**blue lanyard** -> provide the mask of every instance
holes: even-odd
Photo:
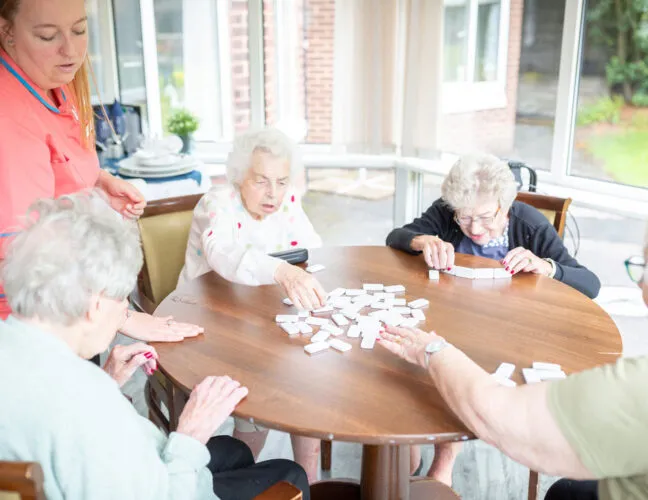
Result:
[[[41,95],[19,74],[0,56],[0,62],[21,84],[49,110],[57,114],[60,114],[60,111],[56,108],[43,99]],[[61,91],[64,100],[66,100],[66,97],[63,91]]]

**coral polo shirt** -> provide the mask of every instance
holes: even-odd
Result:
[[[6,245],[10,238],[21,230],[23,219],[29,206],[38,198],[52,198],[92,187],[96,184],[100,170],[96,151],[84,148],[80,141],[81,126],[71,92],[65,87],[54,89],[55,103],[48,98],[47,93],[37,87],[4,51],[0,48],[0,261],[4,258]],[[10,311],[0,282],[0,319],[6,318]]]

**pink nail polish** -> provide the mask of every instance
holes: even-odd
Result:
[[[510,271],[509,267],[507,266],[505,269],[508,271]]]
[[[448,266],[447,271],[449,271],[453,268],[449,267]]]
[[[510,272],[512,275],[515,274],[515,273],[512,269]]]
[[[144,352],[144,356],[148,359],[151,359],[153,356],[154,355],[150,352],[146,352],[145,354]]]

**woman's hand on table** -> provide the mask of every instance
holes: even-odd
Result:
[[[517,247],[508,252],[504,259],[500,262],[506,267],[504,268],[513,275],[519,272],[530,272],[547,276],[551,275],[553,269],[551,264],[547,261],[539,257],[538,257],[529,250],[522,247]]]
[[[282,262],[277,268],[275,275],[276,282],[281,285],[292,302],[298,309],[313,310],[324,306],[326,302],[326,292],[315,277],[299,267],[290,264],[286,262]]]
[[[123,334],[135,339],[150,342],[174,342],[181,341],[188,337],[194,337],[204,332],[204,328],[188,323],[182,323],[174,321],[173,316],[157,317],[142,312],[131,311],[131,313],[120,330]]]
[[[102,189],[108,197],[108,202],[113,209],[125,218],[132,219],[136,219],[142,215],[146,206],[146,201],[142,193],[134,186],[130,183],[122,179],[116,177],[105,171],[101,171],[97,186]]]
[[[441,337],[434,332],[426,332],[416,328],[388,327],[380,332],[379,344],[385,348],[408,362],[425,367],[425,351],[426,347],[429,343],[441,340]]]
[[[179,418],[177,432],[194,438],[205,445],[209,439],[231,414],[240,401],[248,395],[248,389],[227,376],[209,376],[195,386]]]
[[[128,381],[140,366],[147,375],[151,375],[157,368],[157,362],[158,356],[154,348],[144,343],[137,343],[128,345],[118,345],[113,348],[103,368],[118,384],[121,388]]]
[[[412,239],[410,246],[413,251],[421,252],[428,266],[434,269],[443,270],[450,270],[454,265],[455,254],[453,245],[435,236],[429,235],[418,235]]]

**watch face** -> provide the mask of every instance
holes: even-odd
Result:
[[[426,347],[425,351],[428,353],[433,353],[437,352],[443,348],[446,344],[445,340],[440,339],[429,343]]]

